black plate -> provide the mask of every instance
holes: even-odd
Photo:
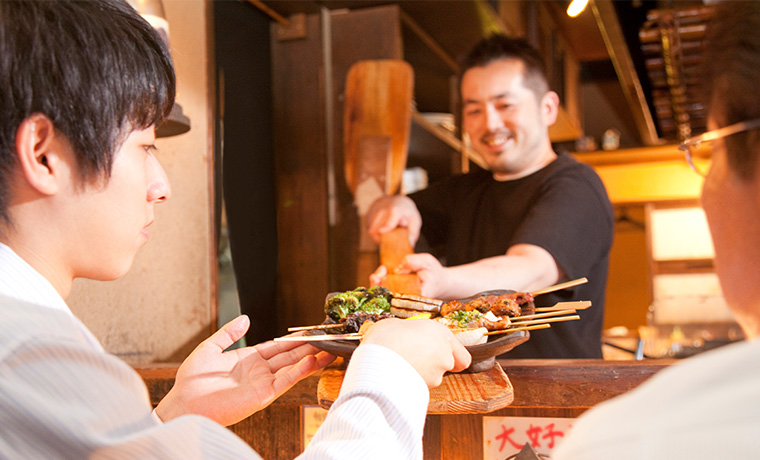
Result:
[[[472,362],[467,371],[474,372],[481,372],[490,369],[495,361],[495,357],[509,351],[528,340],[530,336],[529,331],[516,331],[514,332],[489,336],[488,342],[482,344],[464,347],[472,354]],[[360,342],[354,340],[336,340],[332,341],[318,341],[309,343],[319,349],[344,358],[349,359]],[[514,292],[509,290],[493,290],[484,292],[462,300],[460,302],[465,303],[477,297],[488,295],[497,295]],[[327,334],[325,330],[309,330],[304,335],[318,335]]]

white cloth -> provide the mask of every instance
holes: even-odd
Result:
[[[0,275],[3,287],[0,296],[0,459],[81,459],[85,458],[132,459],[203,459],[260,458],[249,446],[229,430],[202,416],[183,416],[164,424],[158,423],[152,415],[148,393],[143,381],[131,367],[117,358],[104,352],[87,328],[66,308],[62,310],[58,301],[65,303],[50,285],[6,246],[0,245]],[[300,459],[352,459],[371,458],[422,459],[421,441],[429,393],[422,379],[407,362],[394,352],[380,346],[363,346],[356,351],[339,396],[326,420]]]
[[[555,460],[665,460],[682,459],[699,460],[760,458],[760,340],[729,345],[688,359],[660,372],[632,392],[601,404],[581,416],[568,436],[551,456]]]

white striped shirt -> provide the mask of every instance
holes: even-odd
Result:
[[[83,324],[75,318],[51,284],[6,246],[0,244],[0,459],[215,459],[260,458],[246,443],[225,428],[202,416],[183,416],[162,425],[151,416],[151,406],[145,384],[129,365],[106,353]],[[382,346],[366,345],[357,349],[347,372],[341,392],[326,420],[300,459],[421,459],[423,429],[429,394],[423,380],[403,358]]]

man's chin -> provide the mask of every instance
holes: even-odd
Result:
[[[99,281],[114,281],[123,278],[130,270],[134,261],[134,256],[125,260],[107,262],[109,261],[104,261],[96,267],[90,270],[83,272],[76,277]]]
[[[512,174],[516,172],[507,166],[504,156],[498,156],[494,155],[489,157],[484,157],[485,162],[488,170],[495,174]]]

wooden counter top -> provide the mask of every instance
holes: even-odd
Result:
[[[601,402],[626,392],[638,385],[660,370],[676,362],[676,360],[611,361],[587,360],[498,360],[513,384],[515,396],[510,408],[578,408],[587,409]]]
[[[592,406],[634,388],[660,370],[677,361],[670,360],[617,361],[587,360],[499,360],[515,390],[512,405],[485,415],[515,416],[576,417]],[[318,406],[317,394],[319,375],[314,375],[300,382],[266,409],[231,427],[233,431],[250,444],[260,455],[269,460],[295,458],[301,451],[301,411],[303,406]],[[426,423],[424,441],[425,460],[469,458],[482,458],[482,414],[459,414],[455,415],[428,415]],[[156,405],[171,387],[178,368],[174,365],[163,365],[136,369],[146,382],[152,403]]]

